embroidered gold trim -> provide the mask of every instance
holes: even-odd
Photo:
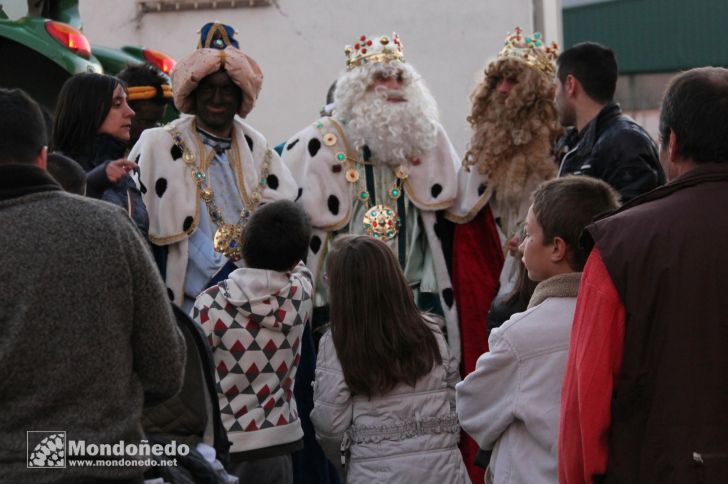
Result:
[[[450,212],[445,212],[445,217],[446,219],[456,223],[467,223],[471,221],[483,208],[490,200],[493,190],[492,188],[488,187],[484,193],[480,197],[471,210],[468,211],[465,215],[461,216],[455,214]]]

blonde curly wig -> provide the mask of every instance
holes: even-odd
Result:
[[[467,167],[477,166],[481,173],[486,174],[498,200],[512,205],[525,195],[521,192],[528,179],[534,175],[545,180],[555,176],[556,167],[553,149],[556,140],[562,133],[554,103],[554,80],[516,58],[505,58],[491,62],[485,70],[485,76],[471,96],[472,110],[467,119],[473,131],[468,150],[462,164]],[[495,89],[499,79],[509,79],[515,84],[508,94],[497,93]]]

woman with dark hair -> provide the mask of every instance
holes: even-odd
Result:
[[[120,206],[126,210],[142,233],[146,236],[148,229],[148,216],[139,191],[128,173],[137,168],[136,163],[124,158],[134,112],[127,103],[126,87],[120,80],[112,76],[93,73],[76,74],[67,80],[59,93],[53,135],[53,149],[77,161],[87,173],[87,196],[107,201]]]
[[[459,380],[457,364],[449,356],[446,342],[434,316],[422,313],[416,306],[412,292],[391,249],[384,243],[368,236],[343,236],[336,240],[327,258],[326,271],[329,280],[331,329],[321,338],[314,389],[314,409],[311,416],[322,446],[331,460],[342,463],[347,483],[367,482],[437,482],[464,483],[469,481],[458,446],[459,427],[455,410],[454,386]]]

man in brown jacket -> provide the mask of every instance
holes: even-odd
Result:
[[[723,241],[728,240],[728,96],[728,69],[710,67],[690,70],[673,78],[665,95],[660,116],[661,160],[670,183],[636,199],[586,229],[595,245],[584,272],[578,298],[563,389],[559,449],[559,479],[562,484],[595,482],[626,484],[728,482],[728,307],[725,301],[725,282],[728,278],[728,252]]]

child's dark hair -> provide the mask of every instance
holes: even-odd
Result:
[[[86,187],[86,174],[82,167],[75,160],[56,152],[48,154],[47,161],[47,170],[51,175],[62,187],[66,192],[73,193],[80,195],[85,195]]]
[[[386,393],[400,383],[414,386],[418,379],[428,374],[436,364],[442,364],[442,358],[435,335],[425,322],[425,316],[415,304],[413,294],[391,249],[383,242],[368,236],[344,236],[337,238],[328,256],[326,268],[329,280],[331,335],[347,386],[352,392],[369,396]]]
[[[533,213],[543,232],[543,243],[547,244],[551,243],[555,237],[560,237],[565,241],[569,249],[568,261],[571,268],[575,271],[581,271],[588,256],[580,244],[580,238],[583,231],[593,220],[599,214],[619,208],[619,194],[605,182],[595,178],[584,176],[568,176],[547,181],[541,184],[533,193]]]
[[[278,271],[286,271],[292,269],[297,263],[305,258],[311,235],[311,227],[309,217],[300,205],[288,200],[281,200],[266,204],[258,208],[251,217],[245,228],[242,255],[248,267]]]

